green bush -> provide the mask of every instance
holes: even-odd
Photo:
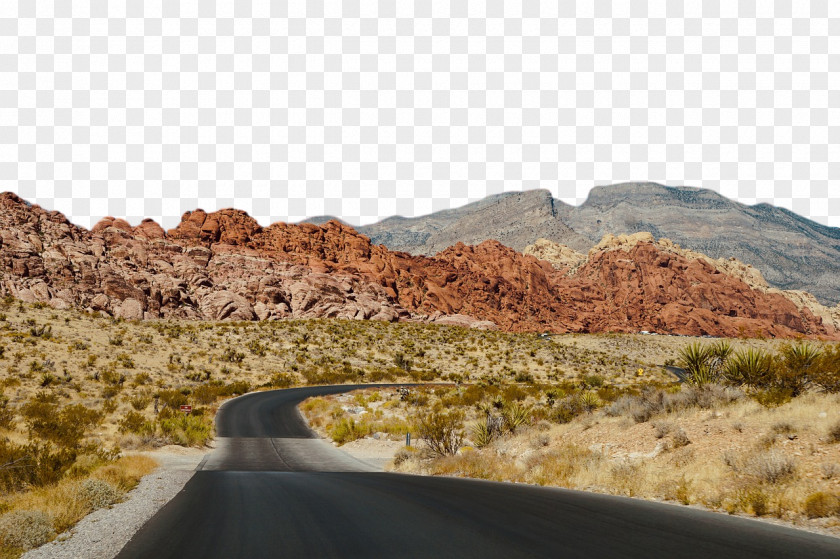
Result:
[[[169,443],[184,446],[204,446],[213,436],[213,429],[212,424],[207,418],[190,415],[177,415],[170,418],[164,418],[159,421],[160,429],[163,436]]]
[[[57,403],[57,396],[41,392],[37,394],[22,407],[21,411],[32,434],[66,448],[72,448],[77,446],[85,435],[88,429],[100,423],[103,417],[101,413],[90,409],[81,404],[75,404],[62,407]]]
[[[248,393],[251,389],[251,385],[246,381],[235,381],[218,387],[218,397],[227,397],[244,394]]]
[[[333,425],[329,430],[329,435],[334,441],[340,445],[362,438],[370,434],[370,425],[364,422],[358,423],[352,418],[342,418],[339,422]]]
[[[140,413],[134,411],[130,411],[118,422],[118,428],[121,433],[131,433],[148,436],[154,434],[155,430],[154,422],[149,421]]]
[[[270,385],[275,388],[286,388],[292,386],[296,383],[296,379],[292,374],[283,372],[275,372],[272,376],[270,381]]]

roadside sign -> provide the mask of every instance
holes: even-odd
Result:
[[[191,413],[192,409],[192,406],[190,405],[181,405],[180,407],[180,411],[186,413],[184,414],[188,414]]]

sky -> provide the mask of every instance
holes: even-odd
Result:
[[[97,1],[45,2],[0,1],[0,187],[67,216],[87,228],[107,214],[138,222],[146,216],[172,228],[185,210],[238,207],[265,224],[329,213],[359,226],[396,214],[414,216],[461,205],[498,192],[545,188],[567,203],[580,204],[593,186],[639,180],[709,188],[748,204],[771,202],[827,225],[840,226],[840,2],[613,2],[499,1],[475,3],[434,0],[422,3],[363,0],[280,3],[267,0]]]

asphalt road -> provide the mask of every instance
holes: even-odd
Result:
[[[699,558],[840,557],[840,540],[757,521],[645,501],[566,490],[472,480],[375,473],[372,468],[314,437],[295,409],[298,402],[310,396],[347,391],[351,386],[306,388],[250,394],[226,403],[217,415],[218,446],[182,491],[142,528],[120,553],[118,558],[259,558],[398,557],[509,558],[522,557],[580,558],[638,557]]]

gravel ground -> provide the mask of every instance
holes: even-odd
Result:
[[[22,555],[26,559],[113,559],[141,526],[180,491],[190,478],[207,451],[177,447],[165,447],[157,451],[146,453],[160,462],[160,467],[154,472],[144,477],[135,489],[129,493],[124,501],[113,506],[93,512],[68,531],[60,535],[53,541]]]
[[[385,466],[391,461],[398,450],[404,447],[404,440],[397,441],[389,440],[385,438],[375,439],[370,436],[350,442],[338,447],[340,450],[372,466],[376,467],[379,471],[384,471]]]

